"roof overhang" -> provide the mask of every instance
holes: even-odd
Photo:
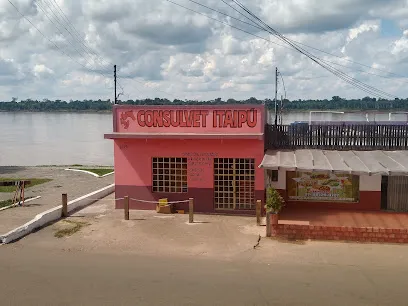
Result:
[[[294,171],[312,171],[342,173],[346,173],[358,175],[374,175],[397,176],[408,176],[408,151],[337,151],[331,150],[305,149],[303,150],[270,150],[266,152],[262,161],[259,167],[264,169]]]
[[[122,133],[114,132],[103,135],[105,139],[251,139],[262,140],[264,136],[264,133],[235,133],[237,134],[227,133],[222,134],[220,133],[205,133],[201,134],[197,133]]]

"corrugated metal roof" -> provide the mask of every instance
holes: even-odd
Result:
[[[315,171],[344,172],[359,175],[363,174],[372,175],[403,176],[408,175],[408,151],[335,151],[312,149],[304,149],[302,150],[291,150],[267,151],[260,166],[258,167],[267,169],[276,170],[280,169],[290,171]]]

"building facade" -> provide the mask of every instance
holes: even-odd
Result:
[[[395,211],[407,211],[406,191],[408,187],[408,151],[383,151],[379,150],[365,151],[359,151],[349,150],[345,151],[314,149],[283,150],[269,150],[265,152],[265,156],[260,166],[266,170],[266,185],[273,187],[279,191],[287,203],[287,208],[332,209],[338,209],[364,211],[390,210]]]
[[[214,212],[243,213],[254,213],[256,200],[264,200],[264,170],[258,167],[264,156],[265,107],[258,105],[188,106],[142,106],[116,105],[113,109],[113,133],[106,134],[105,138],[114,140],[115,189],[117,199],[126,196],[136,200],[130,201],[130,209],[156,209],[153,202],[166,197],[170,201],[181,201],[194,198],[194,211],[210,213]],[[188,203],[177,203],[174,208],[188,211]],[[123,208],[123,201],[116,201],[116,208]]]

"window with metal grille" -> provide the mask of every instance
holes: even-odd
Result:
[[[152,191],[160,193],[183,193],[188,191],[187,184],[187,158],[179,158],[155,157],[152,159],[153,177]]]
[[[242,209],[249,210],[255,209],[255,163],[254,159],[228,158],[214,158],[214,184],[215,208],[222,210]]]
[[[279,180],[279,174],[278,170],[268,170],[266,171],[267,175],[268,183],[269,184],[272,182],[278,182]]]

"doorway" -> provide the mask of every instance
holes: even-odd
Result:
[[[255,210],[255,160],[246,158],[214,158],[214,203],[216,210]]]
[[[391,176],[386,179],[383,178],[382,184],[382,196],[386,197],[386,201],[385,208],[387,210],[398,212],[408,212],[408,176]],[[386,195],[383,195],[384,189],[386,190]],[[386,181],[387,187],[383,186],[383,185]],[[384,205],[382,198],[382,209]]]

